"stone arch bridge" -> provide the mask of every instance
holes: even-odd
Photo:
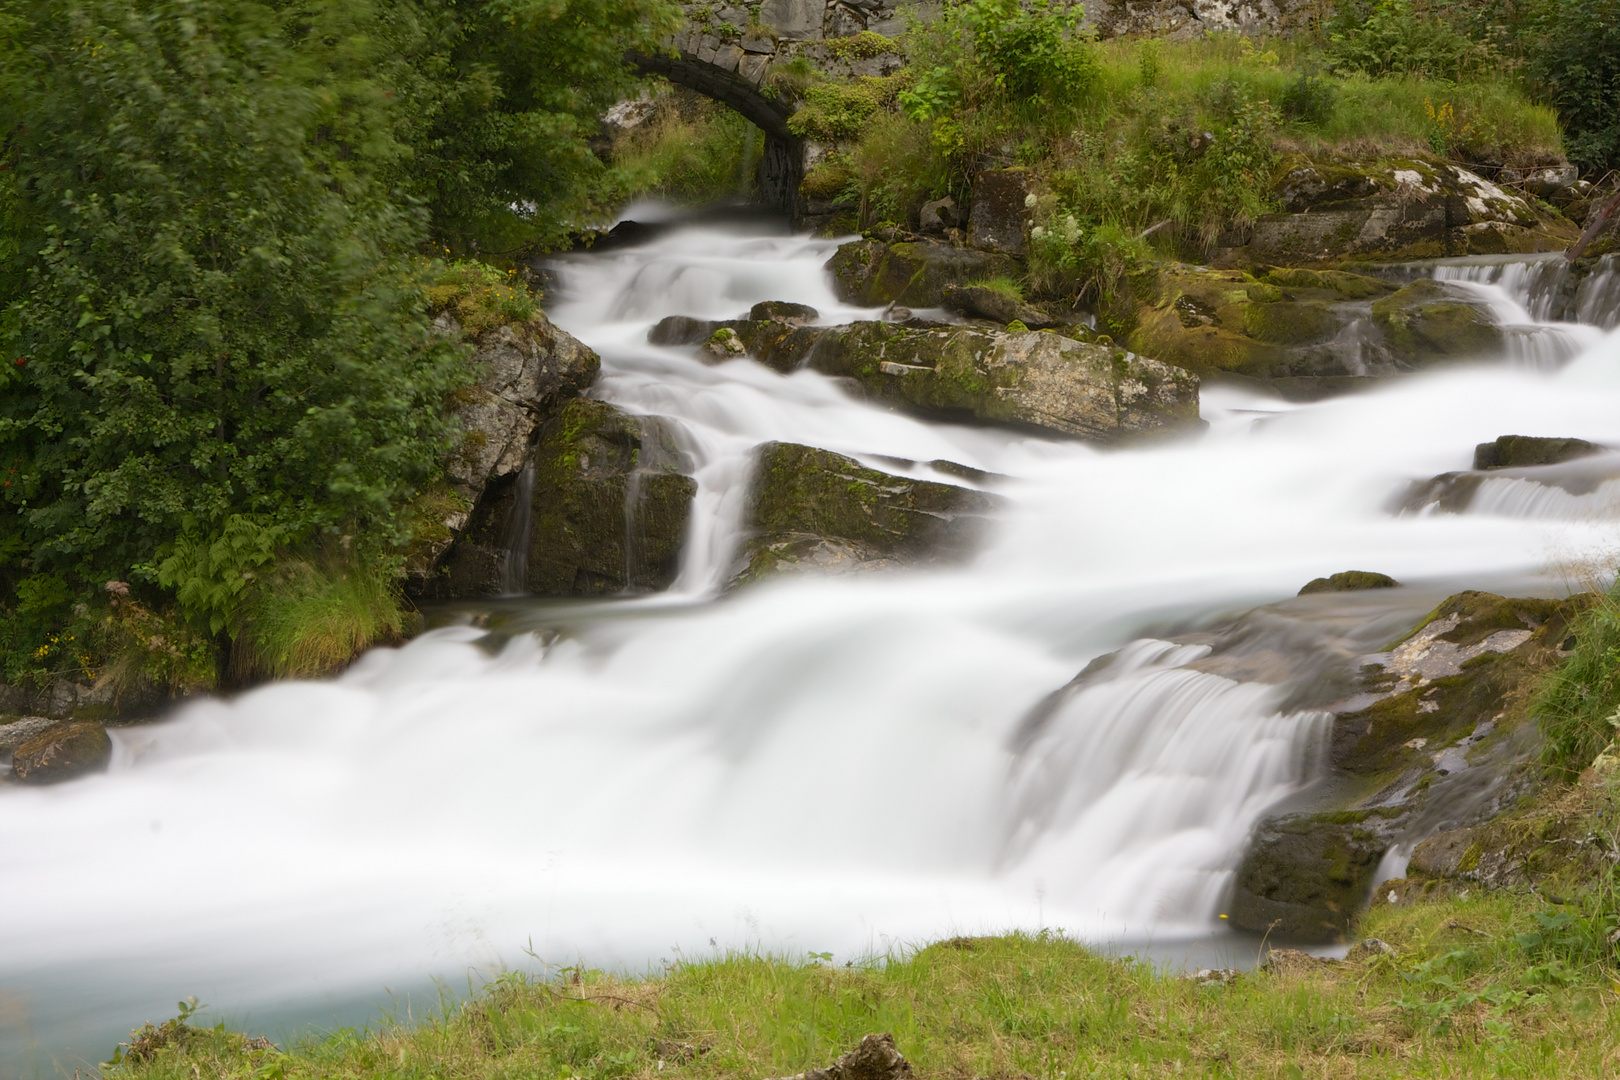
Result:
[[[869,31],[891,38],[900,36],[908,22],[900,10],[901,0],[704,0],[684,3],[687,28],[665,39],[662,54],[631,53],[626,61],[644,73],[661,76],[731,107],[765,133],[766,141],[760,172],[762,195],[769,204],[799,216],[799,187],[806,169],[807,145],[787,127],[795,104],[776,99],[764,91],[772,67],[803,56],[831,76],[887,75],[904,65],[904,57],[894,53],[858,59],[826,42]],[[1258,34],[1284,28],[1319,7],[1318,0],[1087,0],[1088,22],[1101,37],[1132,36],[1190,37],[1213,30]],[[908,4],[907,16],[926,20],[938,13],[943,0],[923,0]]]

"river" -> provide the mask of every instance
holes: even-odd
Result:
[[[1620,447],[1620,338],[1595,325],[1539,323],[1525,273],[1443,270],[1486,294],[1542,344],[1514,355],[1395,380],[1375,391],[1305,405],[1230,386],[1205,386],[1201,435],[1125,451],[922,420],[864,401],[819,373],[782,376],[744,359],[708,367],[687,350],[646,345],[647,327],[667,314],[730,318],[762,299],[810,303],[831,323],[875,314],[839,305],[821,268],[836,244],[743,220],[676,222],[644,245],[561,259],[550,314],[604,357],[595,394],[628,410],[676,419],[699,489],[676,587],[664,594],[591,602],[502,600],[476,622],[440,612],[441,627],[401,648],[373,651],[337,680],[269,685],[230,701],[198,701],[158,724],[118,729],[110,774],[47,789],[0,787],[0,1069],[42,1077],[104,1058],[133,1025],[173,1014],[175,1000],[196,994],[215,1017],[281,1037],[301,1025],[374,1020],[393,992],[401,1015],[432,1002],[431,978],[454,991],[503,966],[546,970],[576,963],[638,971],[730,948],[859,958],[958,934],[1045,927],[1163,958],[1226,958],[1252,944],[1219,930],[1220,907],[1249,831],[1263,812],[1310,781],[1325,714],[1291,709],[1278,685],[1233,680],[1188,667],[1201,653],[1158,637],[1270,603],[1308,620],[1351,617],[1368,643],[1462,587],[1553,595],[1616,551],[1620,487],[1519,497],[1492,480],[1471,514],[1396,513],[1409,482],[1469,466],[1475,444],[1505,434],[1576,436]],[[825,446],[886,470],[962,484],[922,463],[944,459],[984,471],[1005,505],[983,550],[959,569],[780,580],[720,596],[738,546],[752,447],[771,439]],[[1386,572],[1406,584],[1363,610],[1344,600],[1289,600],[1307,580],[1349,568]],[[1124,648],[1110,674],[1034,713],[1095,657]],[[1613,324],[1603,298],[1583,297],[1593,323]]]

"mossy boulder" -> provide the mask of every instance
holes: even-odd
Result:
[[[988,422],[1107,442],[1198,427],[1198,378],[1181,369],[1110,346],[1084,342],[1050,331],[999,331],[988,328],[865,322],[835,327],[793,326],[772,320],[699,321],[676,316],[661,321],[649,332],[649,340],[665,345],[688,345],[706,341],[722,330],[730,330],[756,360],[783,373],[806,367],[831,375],[856,379],[871,396],[949,419]]]
[[[789,443],[769,443],[760,448],[746,516],[750,534],[736,579],[740,583],[792,570],[828,572],[896,568],[956,561],[974,550],[996,505],[995,497],[972,489],[890,475],[830,451]]]
[[[825,266],[832,275],[836,294],[842,302],[873,307],[899,303],[914,308],[939,307],[943,302],[943,288],[948,285],[963,285],[998,276],[1017,276],[1022,270],[1010,255],[925,241],[884,242],[860,239],[841,246]]]
[[[943,304],[950,310],[970,318],[985,319],[1005,326],[1015,322],[1021,323],[1026,329],[1041,329],[1057,327],[1063,324],[1011,293],[982,285],[959,286],[947,284],[942,291]]]
[[[1475,294],[1456,285],[1425,279],[1416,282],[1372,303],[1372,317],[1393,349],[1411,363],[1421,364],[1441,360],[1482,357],[1502,352],[1504,337],[1487,305]]]
[[[29,784],[47,784],[72,779],[86,774],[105,770],[111,760],[112,746],[110,738],[102,724],[86,721],[72,721],[52,725],[24,740],[15,747],[12,754],[12,774],[18,781]]]
[[[496,485],[475,512],[471,523],[423,594],[431,600],[496,595],[515,584],[537,597],[589,596],[664,589],[673,581],[696,487],[686,455],[677,446],[669,422],[657,417],[637,417],[598,400],[574,399],[542,427],[533,453],[527,516],[519,504],[526,485],[521,474]],[[510,562],[520,550],[527,553],[521,582],[515,581]]]
[[[1507,435],[1490,442],[1477,444],[1472,465],[1475,470],[1532,467],[1564,463],[1603,452],[1603,447],[1579,438],[1559,438]]]
[[[888,323],[862,322],[828,335],[811,348],[806,361],[818,371],[857,379],[870,395],[946,418],[977,420],[1107,442],[1198,428],[1198,377],[1180,369],[1109,346],[1086,343],[1048,331],[1002,332],[964,328],[914,328]]]
[[[1396,286],[1352,273],[1262,269],[1254,273],[1179,264],[1166,267],[1157,276],[1157,290],[1138,311],[1130,345],[1136,351],[1205,375],[1227,373],[1265,380],[1340,379],[1395,372],[1395,363],[1378,364],[1379,342],[1371,342],[1374,363],[1369,367],[1367,350],[1355,343],[1343,348],[1337,340],[1346,327],[1366,317],[1365,300],[1393,292]]]
[[[1302,587],[1298,595],[1302,596],[1321,593],[1357,591],[1397,587],[1399,583],[1394,579],[1381,573],[1362,571],[1347,571],[1334,574],[1326,578],[1317,578]]]
[[[1257,831],[1236,880],[1228,911],[1229,921],[1239,927],[1303,941],[1326,942],[1342,940],[1364,904],[1372,884],[1371,879],[1390,843],[1386,835],[1366,822],[1375,812],[1363,812],[1290,815],[1269,820]]]

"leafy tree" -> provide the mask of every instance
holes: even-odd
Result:
[[[1596,172],[1620,166],[1620,0],[1543,0],[1530,20],[1527,49],[1530,73],[1543,88],[1551,104],[1558,109],[1565,126],[1568,158],[1585,169]]]

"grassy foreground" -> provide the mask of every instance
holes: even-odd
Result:
[[[683,963],[657,976],[628,980],[572,969],[550,983],[512,973],[425,1023],[337,1033],[282,1050],[245,1036],[175,1021],[139,1032],[104,1076],[123,1078],[471,1078],[780,1078],[827,1065],[870,1032],[891,1031],[919,1077],[1078,1079],[1082,1077],[1598,1077],[1620,1075],[1619,989],[1606,966],[1565,964],[1546,925],[1560,922],[1531,897],[1476,893],[1403,908],[1384,906],[1367,915],[1363,931],[1394,945],[1396,953],[1337,963],[1285,962],[1222,982],[1165,976],[1143,962],[1103,959],[1057,933],[945,941],[902,958],[845,966],[747,956]]]

